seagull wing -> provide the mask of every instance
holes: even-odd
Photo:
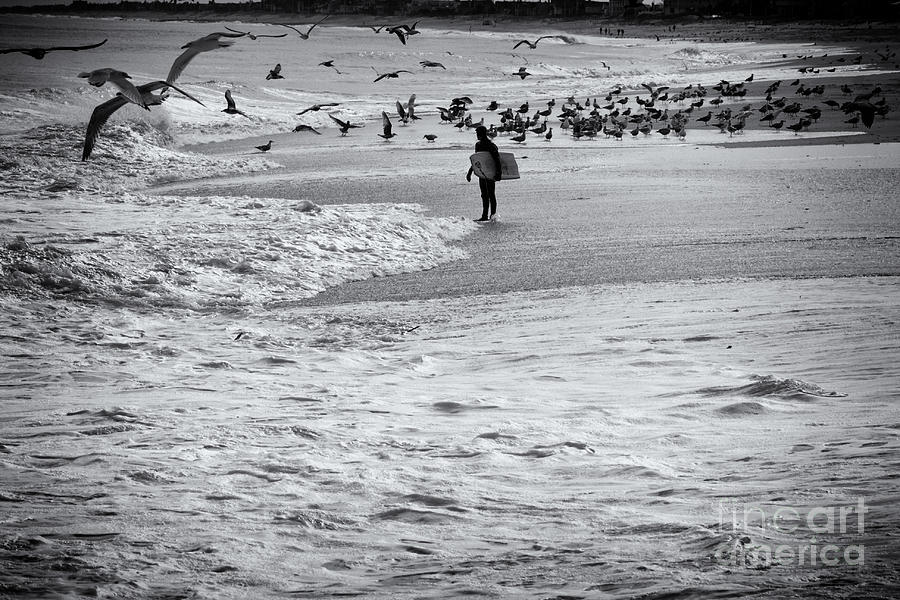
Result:
[[[248,33],[250,32],[242,32],[238,30],[233,29],[227,26],[224,28],[228,30],[228,31],[236,34],[240,34],[241,36],[250,34]]]
[[[226,100],[227,104],[227,108],[232,110],[236,109],[236,106],[231,93],[231,90],[226,90],[225,95]]]
[[[143,108],[147,108],[146,102],[145,102],[141,93],[136,86],[123,77],[116,76],[109,79],[109,82],[119,88],[127,100],[132,102]]]
[[[395,33],[404,46],[405,44],[406,46],[406,36],[404,32],[399,29],[395,29],[391,32]]]
[[[104,41],[94,44],[87,45],[81,46],[63,46],[47,48],[47,51],[63,50],[72,51],[77,51],[91,49],[101,46],[107,42],[107,39],[102,40]]]
[[[171,67],[166,80],[170,82],[174,82],[179,78],[190,61],[202,51],[189,47],[188,49],[176,58]]]
[[[377,82],[384,78],[388,76],[388,74],[381,74],[374,80],[372,81]]]
[[[391,122],[386,112],[384,111],[382,112],[383,126],[383,132],[386,137],[390,137],[392,128]]]
[[[526,40],[521,40],[514,45],[513,49],[515,49],[524,44],[531,44]]]
[[[289,35],[285,33],[283,34],[257,34],[256,37],[277,38],[287,37],[285,36]]]
[[[100,131],[111,115],[129,102],[124,96],[117,96],[97,106],[93,111],[87,128],[86,133],[82,156],[82,161],[86,161],[90,157],[95,143]]]
[[[407,114],[399,101],[396,101],[396,109],[400,119],[404,121],[407,117]]]
[[[349,128],[350,124],[339,119],[330,114],[328,115],[339,127],[344,128]]]
[[[142,93],[151,92],[158,89],[171,88],[177,92],[199,104],[205,106],[202,102],[182,89],[169,82],[160,80],[141,85],[137,89]]]
[[[314,28],[320,24],[330,16],[331,15],[326,15],[326,16],[310,26],[306,33],[307,37],[308,37],[311,32]]]
[[[282,23],[277,23],[277,25],[280,25],[288,28],[298,33],[298,34],[305,35],[300,31],[296,28],[290,25]]]

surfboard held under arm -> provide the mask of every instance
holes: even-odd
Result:
[[[478,177],[484,179],[493,179],[495,174],[495,162],[489,152],[477,152],[471,155],[470,159],[473,169],[473,173]],[[512,153],[500,152],[501,174],[501,180],[514,179],[520,178],[518,166]]]

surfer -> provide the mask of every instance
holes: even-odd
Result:
[[[475,128],[477,139],[475,146],[475,152],[486,152],[490,153],[495,163],[495,174],[493,179],[479,178],[479,183],[483,207],[483,211],[481,217],[475,221],[487,221],[495,216],[497,206],[497,202],[495,192],[495,183],[501,179],[501,165],[498,147],[489,139],[487,128],[482,125]],[[470,182],[474,169],[470,167],[465,178]]]

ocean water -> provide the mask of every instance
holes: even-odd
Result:
[[[0,595],[12,598],[282,598],[346,596],[370,598],[894,597],[898,592],[898,319],[894,146],[802,150],[836,178],[823,184],[817,169],[793,199],[820,210],[856,184],[862,192],[852,218],[835,208],[796,236],[797,251],[847,257],[834,276],[746,277],[740,261],[715,280],[646,281],[638,268],[618,283],[575,285],[564,275],[534,291],[528,273],[485,275],[522,284],[505,293],[415,293],[399,302],[373,297],[315,304],[322,292],[362,279],[396,286],[449,266],[478,264],[480,241],[505,234],[503,252],[541,252],[511,210],[486,228],[473,225],[440,175],[456,153],[464,159],[473,137],[438,125],[437,107],[470,94],[487,121],[484,103],[601,95],[614,86],[713,84],[721,79],[789,77],[795,72],[780,56],[810,51],[801,45],[656,43],[582,35],[544,41],[533,53],[513,52],[517,34],[427,27],[403,47],[396,38],[361,28],[322,26],[309,38],[258,38],[197,56],[177,83],[208,105],[206,109],[176,96],[148,112],[125,106],[102,130],[91,161],[79,160],[89,112],[115,92],[85,85],[78,72],[108,66],[127,71],[137,83],[164,78],[181,45],[225,26],[272,34],[285,29],[258,24],[15,17],[2,29],[1,47],[110,41],[95,52],[51,53],[42,61],[11,53],[0,60],[0,192]],[[597,153],[616,166],[670,162],[644,177],[672,178],[672,158],[693,147],[660,138],[626,140],[611,158],[614,141],[596,140]],[[534,173],[547,181],[573,180],[585,173],[584,144],[559,136]],[[755,215],[750,196],[723,205],[766,241],[746,249],[748,264],[766,256],[769,230],[791,226]],[[395,141],[380,140],[380,112],[416,93],[421,123],[395,126]],[[606,217],[620,225],[614,247],[652,245],[660,238],[624,208]],[[738,140],[692,127],[695,167]],[[632,178],[620,187],[642,211],[669,210],[646,201],[653,187]],[[295,114],[321,102],[337,102],[331,113],[364,126],[342,139],[324,110]],[[674,246],[706,244],[701,217],[680,226]],[[250,118],[222,113],[226,88]],[[782,154],[771,153],[768,167],[791,181]],[[749,130],[740,141],[764,142],[776,133]],[[264,74],[280,61],[285,80],[267,81]],[[375,72],[413,71],[375,84]],[[440,60],[447,69],[422,70],[419,60]],[[523,64],[536,75],[524,81],[510,74]],[[290,133],[297,123],[315,126],[322,133]],[[421,139],[428,130],[440,134],[433,146]],[[332,57],[341,73],[317,66]],[[846,135],[849,131],[824,129],[811,135]],[[745,234],[726,225],[728,242]],[[253,150],[273,138],[272,153]],[[851,255],[865,243],[866,261]]]

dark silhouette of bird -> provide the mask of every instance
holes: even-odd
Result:
[[[308,40],[313,29],[327,19],[331,15],[327,15],[311,25],[305,32],[301,31],[295,27],[287,24],[278,24],[288,28],[298,33],[301,39]]]
[[[396,134],[392,133],[392,125],[389,117],[386,112],[382,111],[383,133],[377,134],[388,142],[391,138],[396,136]]]
[[[494,100],[492,100],[486,108],[486,110],[491,111],[496,111],[498,107],[498,103]]]
[[[712,117],[712,113],[710,110],[706,116],[697,118],[696,120],[700,122],[704,122],[707,126],[708,125]]]
[[[121,93],[94,108],[86,132],[82,156],[82,161],[86,161],[90,156],[101,129],[113,113],[132,101]],[[158,105],[167,99],[166,90],[171,88],[205,107],[202,102],[170,83],[163,81],[154,81],[141,85],[136,88],[141,95],[145,106]],[[152,94],[157,90],[162,90],[161,94]]]
[[[339,119],[333,115],[330,114],[328,115],[338,126],[342,136],[345,136],[351,128],[359,128],[359,125],[351,124],[350,122]]]
[[[43,48],[38,47],[34,48],[18,48],[0,49],[0,54],[15,53],[17,52],[25,54],[39,60],[43,59],[47,53],[54,51],[78,51],[96,48],[106,43],[107,39],[102,40],[104,41],[94,44],[79,46],[63,46]]]
[[[859,118],[866,128],[871,128],[872,124],[873,124],[876,111],[876,107],[868,101],[859,101],[855,102],[846,103],[842,108],[846,115],[857,111]]]
[[[325,107],[330,107],[337,106],[341,103],[332,102],[328,103],[315,104],[296,113],[298,115],[302,115],[308,112],[316,112],[320,110]]]
[[[170,82],[176,81],[180,76],[190,61],[200,53],[230,46],[234,40],[224,40],[220,38],[237,38],[242,37],[247,34],[241,33],[234,33],[216,32],[190,42],[181,47],[186,50],[175,59],[166,80]]]
[[[263,37],[272,38],[279,38],[286,37],[288,34],[255,34],[251,32],[244,32],[225,26],[228,31],[241,34],[248,36],[252,40],[256,40]]]
[[[519,143],[524,143],[526,138],[526,132],[523,130],[519,135],[509,138],[513,141]]]
[[[435,134],[426,134],[422,137],[429,141],[430,142],[434,142],[435,140],[438,136]]]
[[[318,66],[322,66],[334,69],[338,74],[342,74],[343,73],[336,68],[333,63],[334,61],[335,60],[331,59],[318,63]]]
[[[750,73],[752,74],[743,81],[747,82],[752,82],[754,78],[754,74]]]
[[[377,82],[386,78],[398,78],[400,73],[411,73],[411,71],[405,70],[397,70],[399,71],[387,72],[389,73],[380,74],[372,81]]]
[[[531,75],[532,74],[528,72],[525,67],[520,67],[518,71],[512,74],[519,76],[523,81],[526,77],[531,76]]]
[[[272,140],[269,140],[266,144],[258,146],[255,147],[263,153],[269,151],[272,147]]]
[[[401,26],[396,26],[394,27],[390,27],[385,30],[388,33],[395,34],[404,46],[407,42],[408,35],[407,31]]]
[[[226,108],[221,111],[230,114],[239,114],[248,118],[251,118],[243,112],[237,109],[230,90],[226,90],[225,95],[227,105]]]
[[[771,123],[769,126],[777,131],[781,129],[784,125],[784,121],[782,120],[780,121]]]
[[[554,35],[539,36],[534,42],[532,42],[526,39],[523,39],[517,42],[512,48],[515,49],[522,45],[527,45],[531,49],[536,49],[538,43],[544,39],[557,38],[560,36]]]
[[[803,129],[807,127],[809,123],[806,119],[801,118],[798,122],[787,126],[786,127],[791,130],[795,132],[795,135],[799,133]]]
[[[442,63],[434,61],[428,60],[422,60],[419,64],[424,68],[441,68],[445,70],[447,69]]]
[[[553,133],[553,128],[551,127],[545,134],[544,136],[546,141],[550,141],[552,139]]]
[[[140,91],[129,81],[130,77],[127,73],[110,68],[102,68],[87,72],[81,72],[78,77],[87,79],[89,84],[95,87],[100,87],[108,82],[113,84],[119,89],[126,99],[146,109],[147,106]]]
[[[280,74],[282,69],[281,64],[279,63],[272,69],[271,69],[266,77],[267,80],[276,79],[283,79],[284,77]]]
[[[663,136],[665,139],[671,131],[670,127],[665,126],[658,129],[657,132]]]
[[[321,136],[321,133],[313,127],[309,125],[305,124],[298,124],[293,131],[296,132],[301,132],[308,131],[316,134]]]

